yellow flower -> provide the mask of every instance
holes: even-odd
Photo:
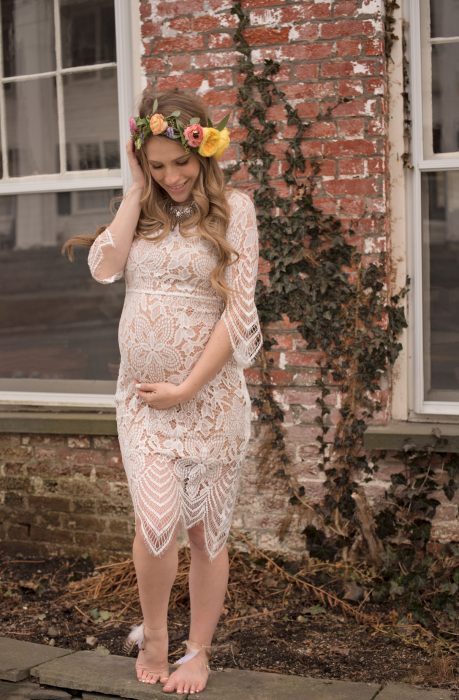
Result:
[[[163,115],[158,113],[154,113],[151,117],[149,122],[151,131],[153,135],[158,135],[162,133],[167,129],[168,125],[167,121],[165,120]]]
[[[228,146],[230,142],[230,133],[227,127],[223,129],[223,130],[219,132],[219,142],[218,147],[214,155],[218,159],[221,157]]]
[[[218,148],[220,143],[220,133],[217,129],[210,127],[204,127],[203,131],[204,133],[198,152],[202,156],[206,157],[210,157],[214,155]]]

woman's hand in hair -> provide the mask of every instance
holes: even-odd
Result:
[[[137,156],[134,141],[131,137],[126,145],[126,149],[128,161],[132,176],[132,185],[143,189],[145,185],[145,177],[144,172],[140,164],[139,160]]]

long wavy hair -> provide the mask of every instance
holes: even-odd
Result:
[[[192,230],[195,226],[199,235],[206,239],[215,247],[217,254],[217,263],[210,276],[211,285],[227,304],[229,292],[233,291],[225,282],[225,269],[240,256],[225,239],[230,217],[229,205],[227,199],[228,191],[222,171],[214,157],[203,157],[196,153],[200,163],[200,171],[192,191],[192,196],[196,204],[195,212],[180,226],[180,232],[185,237],[196,235]],[[174,224],[168,209],[168,203],[172,201],[164,190],[153,179],[145,149],[150,136],[137,152],[139,161],[145,176],[145,183],[140,202],[141,209],[134,238],[142,238],[154,244],[162,240],[168,235]],[[144,92],[139,105],[138,112],[141,117],[151,115],[154,99],[158,101],[157,112],[166,115],[180,109],[182,122],[187,125],[193,117],[199,117],[201,124],[206,125],[208,117],[206,106],[197,96],[175,90],[156,95],[150,86]],[[78,245],[90,247],[94,241],[108,226],[104,225],[99,227],[94,234],[83,234],[75,236],[66,241],[62,247],[62,253],[73,261],[73,246]],[[162,135],[154,138],[168,138]],[[230,259],[234,253],[235,260]]]

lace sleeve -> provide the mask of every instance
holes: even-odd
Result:
[[[237,364],[245,368],[250,366],[253,362],[262,345],[262,336],[254,297],[258,269],[259,247],[255,208],[250,198],[246,195],[239,192],[233,195],[231,218],[227,234],[227,240],[239,254],[239,258],[232,264],[227,267],[225,272],[227,284],[235,291],[230,293],[227,305],[223,312],[221,317],[225,324],[229,334]]]
[[[108,284],[123,278],[124,270],[120,270],[111,274],[107,274],[108,270],[104,270],[104,261],[105,263],[104,249],[108,247],[115,248],[115,246],[110,229],[106,228],[93,242],[89,251],[88,258],[88,263],[92,277],[97,281],[103,284]]]

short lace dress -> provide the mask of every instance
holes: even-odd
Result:
[[[103,265],[106,251],[117,246],[116,238],[108,228],[96,238],[89,251],[88,262],[92,276],[100,283],[111,283],[125,276],[126,292],[118,332],[120,363],[115,400],[119,444],[135,515],[148,548],[153,555],[159,555],[169,544],[180,522],[187,528],[203,523],[207,553],[212,560],[225,545],[229,532],[251,429],[251,404],[243,370],[252,364],[262,345],[262,336],[254,297],[258,268],[259,246],[254,204],[247,194],[234,190],[227,195],[230,208],[230,218],[226,239],[239,254],[239,259],[225,269],[226,283],[234,290],[226,306],[210,284],[210,275],[217,262],[216,247],[197,233],[185,238],[177,226],[160,242],[134,237],[127,259],[116,271]],[[136,397],[136,382],[170,382],[179,384],[187,377],[204,349],[219,318],[224,321],[234,353],[214,378],[204,385],[193,398],[169,409],[154,409]]]

